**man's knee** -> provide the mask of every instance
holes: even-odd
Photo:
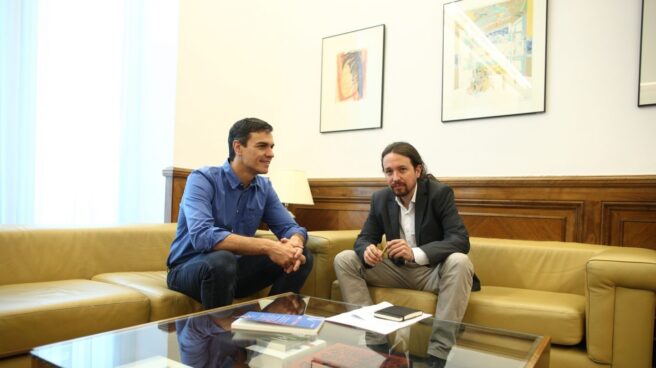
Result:
[[[359,259],[355,251],[351,250],[344,250],[336,255],[334,259],[334,263],[335,273],[346,269],[352,268],[359,263]]]
[[[474,271],[473,265],[471,261],[467,255],[463,253],[453,253],[448,256],[444,262],[444,266],[445,270],[451,270],[459,273],[463,273],[473,275]]]
[[[204,273],[209,277],[216,277],[227,278],[236,276],[238,267],[237,258],[233,253],[226,251],[214,251],[216,252],[209,253],[204,260]]]

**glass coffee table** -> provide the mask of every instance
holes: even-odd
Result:
[[[432,344],[447,342],[449,352],[445,366],[450,368],[479,367],[531,367],[548,368],[550,339],[545,337],[488,328],[473,325],[435,320],[428,318],[387,335],[380,335],[353,327],[326,321],[316,336],[306,336],[275,334],[262,334],[230,330],[231,323],[246,311],[261,311],[329,317],[359,308],[351,304],[293,294],[283,294],[171,319],[51,344],[33,349],[31,353],[33,367],[154,367],[327,367],[432,367],[435,363],[426,353]]]

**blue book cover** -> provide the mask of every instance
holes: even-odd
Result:
[[[320,326],[324,319],[320,317],[314,317],[303,315],[295,315],[274,313],[250,311],[240,317],[252,321],[287,326],[310,329],[314,329]]]

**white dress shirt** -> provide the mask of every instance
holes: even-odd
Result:
[[[415,206],[417,186],[415,184],[414,193],[407,209],[404,206],[401,200],[397,197],[395,197],[395,202],[399,205],[400,209],[399,223],[400,227],[400,235],[412,249],[414,256],[414,262],[420,265],[429,265],[429,260],[424,251],[417,247],[415,231]]]

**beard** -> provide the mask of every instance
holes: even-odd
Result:
[[[398,184],[394,184],[391,188],[396,197],[404,197],[409,194],[410,191],[405,183],[400,183]]]

